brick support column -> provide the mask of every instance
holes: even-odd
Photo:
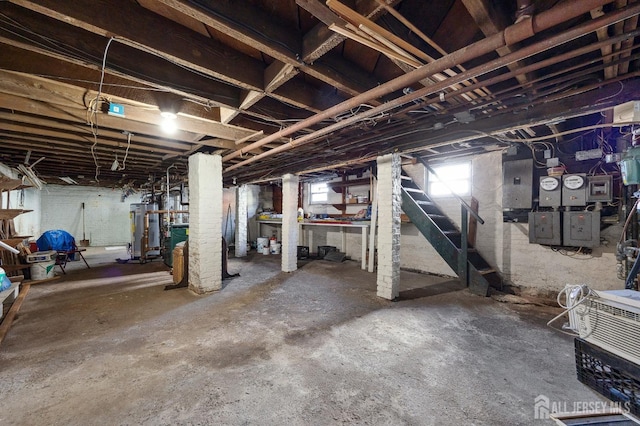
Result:
[[[299,226],[297,220],[298,198],[298,190],[299,178],[291,174],[285,174],[282,180],[282,197],[283,195],[282,210],[282,260],[281,267],[283,272],[294,272],[297,268],[297,250]]]
[[[392,300],[399,296],[400,272],[400,218],[402,201],[401,200],[401,162],[398,154],[388,154],[377,158],[378,182],[378,258],[377,285],[377,296],[387,299]]]
[[[248,205],[248,201],[247,196],[248,190],[246,185],[243,185],[236,188],[236,214],[235,245],[235,257],[243,257],[247,255],[247,243],[248,211],[247,213]]]
[[[189,284],[189,289],[198,294],[203,294],[222,289],[222,238],[223,196],[222,161],[220,156],[197,153],[189,157],[189,228]]]

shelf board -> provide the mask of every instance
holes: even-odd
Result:
[[[10,238],[4,239],[0,239],[2,242],[12,247],[16,247],[18,244],[31,237],[32,236],[16,236]]]
[[[6,265],[2,265],[2,267],[7,273],[19,271],[27,269],[30,269],[31,264],[4,264]]]
[[[334,192],[341,193],[344,187],[357,186],[364,186],[370,184],[370,178],[362,178],[360,179],[356,179],[348,181],[334,182],[330,182],[327,184]]]
[[[13,219],[21,214],[33,211],[31,210],[15,209],[0,209],[0,220],[2,220]]]
[[[339,203],[335,204],[331,204],[332,206],[338,210],[345,210],[347,206],[354,206],[363,205],[367,205],[370,203],[346,203],[344,204]]]
[[[14,179],[4,176],[0,176],[0,192],[3,191],[10,191],[19,188],[22,184],[22,180],[20,179]]]

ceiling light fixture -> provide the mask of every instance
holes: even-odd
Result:
[[[175,113],[168,111],[161,111],[160,116],[161,114],[162,120],[160,124],[160,128],[167,134],[172,134],[176,132],[177,128],[176,120],[177,116]]]

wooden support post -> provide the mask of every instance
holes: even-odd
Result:
[[[18,298],[14,301],[7,315],[4,319],[0,325],[0,345],[8,333],[8,332],[14,320],[17,315],[22,303],[26,297],[27,293],[29,292],[30,286],[29,284],[22,284],[21,287]]]

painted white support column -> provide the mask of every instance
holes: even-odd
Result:
[[[190,229],[189,242],[189,279],[189,289],[198,294],[203,294],[222,289],[222,231],[223,203],[222,156],[197,153],[189,157],[189,225]]]
[[[377,296],[391,300],[399,297],[400,272],[400,218],[402,201],[401,196],[401,162],[398,154],[389,154],[377,158],[378,181],[377,189],[378,201],[378,260],[377,283]]]
[[[247,255],[247,241],[248,219],[248,201],[247,196],[248,190],[246,185],[242,185],[236,188],[236,212],[235,247],[235,257],[243,257]]]
[[[374,181],[374,188],[372,192],[373,196],[372,205],[370,231],[369,251],[368,268],[368,272],[374,272],[375,256],[376,258],[375,249],[375,244],[377,228],[378,197],[379,198],[377,191],[378,189],[377,178]]]
[[[299,177],[291,174],[285,174],[282,180],[282,194],[283,198],[282,205],[282,258],[281,267],[283,272],[292,272],[297,270],[297,249],[299,226],[297,219],[298,199],[298,189]]]

